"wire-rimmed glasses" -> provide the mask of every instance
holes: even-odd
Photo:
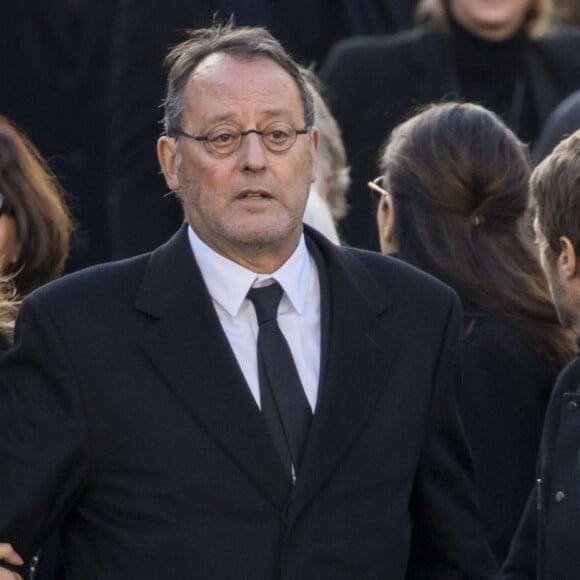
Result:
[[[291,148],[296,141],[298,135],[303,135],[308,133],[308,128],[300,129],[296,129],[287,123],[280,121],[276,121],[268,125],[261,131],[254,129],[243,131],[231,125],[219,125],[214,128],[206,135],[193,135],[185,132],[179,129],[174,130],[175,134],[183,136],[199,142],[205,142],[210,150],[215,153],[223,156],[228,155],[236,151],[241,145],[243,138],[251,133],[257,134],[261,139],[264,145],[269,151],[277,153],[286,151]]]
[[[380,176],[371,181],[367,182],[368,187],[374,192],[379,193],[383,197],[390,197],[390,193],[381,186],[384,181],[384,176]]]

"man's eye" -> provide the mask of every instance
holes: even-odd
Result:
[[[282,130],[274,130],[269,132],[268,132],[267,136],[270,140],[275,141],[283,141],[289,138],[289,134]]]
[[[209,136],[210,141],[215,144],[222,145],[230,143],[231,141],[235,139],[235,135],[231,133],[226,132],[222,132],[217,134]]]

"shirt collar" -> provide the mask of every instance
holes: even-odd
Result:
[[[281,267],[271,274],[265,275],[256,273],[217,253],[200,239],[189,225],[188,230],[189,242],[211,297],[218,303],[233,317],[237,315],[250,288],[257,283],[267,280],[274,279],[280,284],[295,310],[299,315],[303,312],[314,272],[315,264],[307,249],[304,237],[302,234],[297,248]]]

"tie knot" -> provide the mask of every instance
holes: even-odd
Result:
[[[250,289],[247,296],[249,300],[253,303],[256,313],[259,325],[271,320],[276,320],[278,307],[283,293],[281,286],[276,282],[266,286]]]

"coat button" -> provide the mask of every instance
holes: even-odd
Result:
[[[557,491],[555,494],[555,500],[557,503],[561,503],[565,498],[565,493],[562,491]]]
[[[574,401],[570,401],[567,406],[567,409],[571,412],[576,411],[577,407],[578,409],[578,404]]]

